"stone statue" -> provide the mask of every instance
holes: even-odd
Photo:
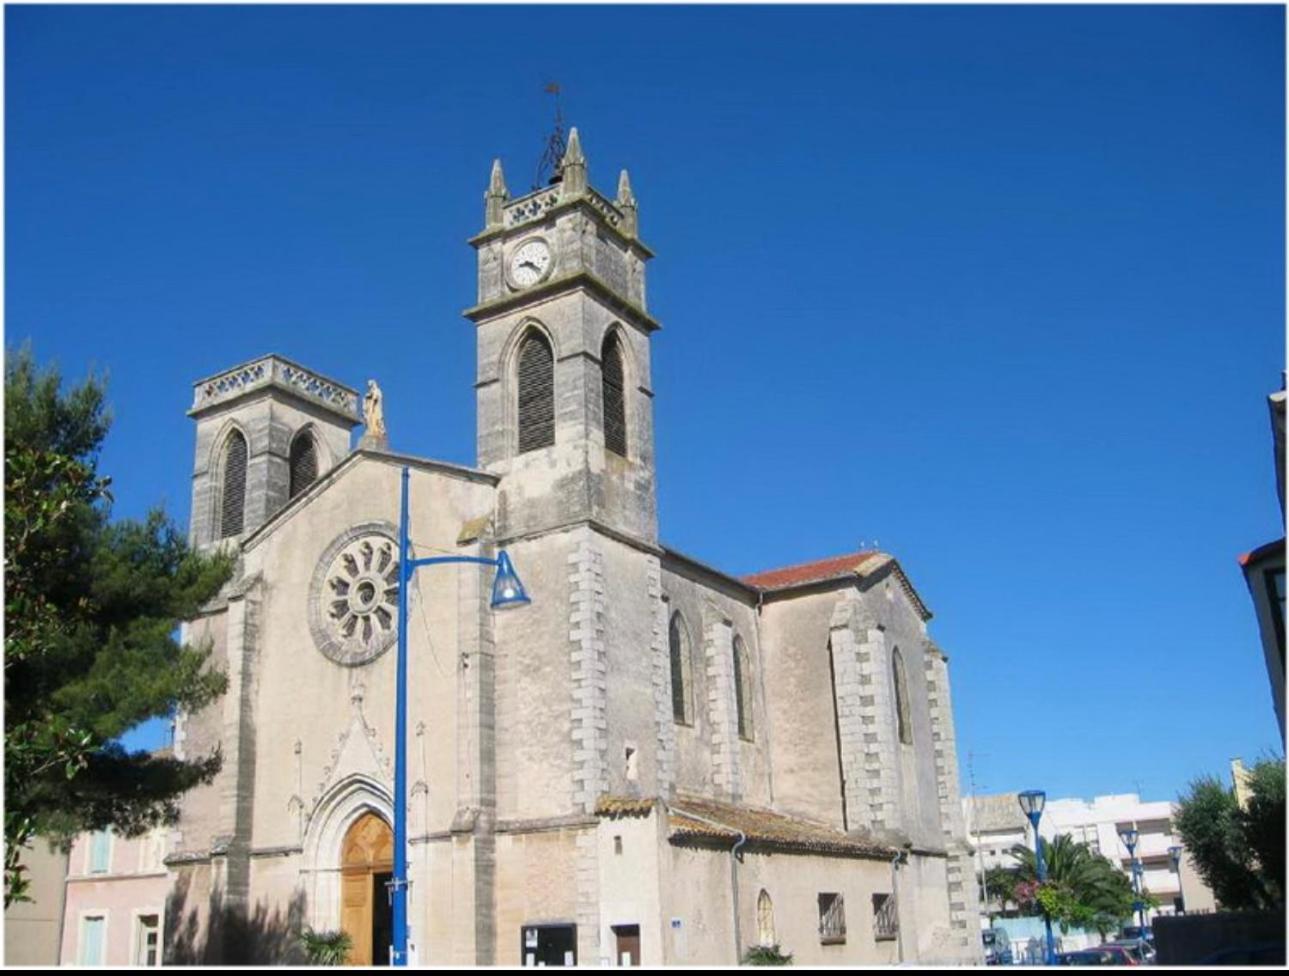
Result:
[[[363,404],[365,431],[359,444],[384,447],[388,445],[388,437],[383,414],[383,393],[374,379],[369,379]]]

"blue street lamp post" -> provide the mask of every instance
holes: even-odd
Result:
[[[1135,849],[1139,840],[1139,831],[1134,827],[1130,826],[1118,830],[1119,838],[1128,850],[1132,874],[1134,897],[1133,907],[1137,914],[1140,939],[1145,937],[1144,901],[1142,899],[1142,889],[1141,878],[1142,866],[1140,861],[1135,855]]]
[[[394,823],[394,874],[389,884],[392,913],[391,965],[408,966],[408,947],[407,896],[408,892],[406,835],[407,803],[406,781],[407,775],[406,736],[407,708],[407,623],[408,587],[416,568],[437,564],[462,563],[492,566],[497,570],[491,593],[491,606],[495,611],[525,605],[530,601],[505,551],[500,551],[495,559],[464,556],[452,556],[412,559],[409,536],[409,469],[403,466],[401,480],[401,507],[399,537],[399,565],[395,746]]]
[[[1180,846],[1171,846],[1169,849],[1169,854],[1172,866],[1174,871],[1177,875],[1178,893],[1177,905],[1175,911],[1179,914],[1185,914],[1185,908],[1184,891],[1183,889],[1180,868],[1183,848]]]
[[[1039,824],[1045,803],[1045,792],[1040,790],[1029,790],[1019,793],[1018,799],[1023,812],[1030,822],[1034,831],[1037,880],[1041,884],[1047,880],[1047,869],[1043,852],[1043,846],[1039,831]],[[1055,965],[1055,948],[1050,916],[1044,909],[1045,935],[1045,965]]]

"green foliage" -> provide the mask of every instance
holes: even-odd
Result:
[[[991,892],[994,884],[1007,893],[1007,898],[1032,912],[1045,914],[1058,924],[1064,933],[1071,927],[1095,930],[1103,935],[1114,930],[1132,914],[1134,897],[1130,879],[1110,861],[1068,835],[1058,835],[1049,843],[1044,841],[1044,855],[1047,871],[1047,880],[1039,884],[1034,850],[1019,844],[1010,853],[1017,863],[1015,868],[992,875]]]
[[[784,954],[778,944],[770,946],[763,946],[759,945],[751,946],[747,949],[742,959],[742,964],[757,966],[784,966],[791,965],[793,960],[792,953]]]
[[[1247,810],[1240,810],[1234,791],[1210,775],[1193,780],[1187,793],[1180,798],[1174,823],[1195,868],[1223,908],[1232,910],[1269,908],[1284,905],[1285,853],[1285,773],[1283,760],[1269,759],[1257,763],[1250,772],[1251,797]]]
[[[309,965],[328,966],[337,966],[344,965],[352,946],[352,938],[343,931],[332,931],[318,932],[310,927],[301,932],[299,939]]]
[[[173,524],[158,510],[141,521],[109,522],[109,480],[96,473],[98,453],[109,426],[102,381],[94,376],[67,392],[56,369],[39,370],[25,347],[7,358],[5,397],[5,776],[6,904],[25,897],[26,881],[17,858],[36,833],[64,839],[79,831],[113,827],[127,836],[177,817],[177,798],[186,788],[211,779],[219,766],[218,754],[192,761],[127,752],[113,741],[143,720],[205,705],[224,691],[225,677],[208,666],[209,649],[182,646],[174,637],[179,623],[217,593],[231,571],[230,560],[193,554]]]

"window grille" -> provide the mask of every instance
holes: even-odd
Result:
[[[518,364],[518,429],[520,453],[551,446],[555,443],[554,428],[553,353],[547,341],[538,333],[532,332],[522,341]]]
[[[623,357],[619,339],[616,333],[610,333],[605,341],[602,352],[602,380],[605,446],[609,450],[623,457],[627,456],[627,436],[626,431]]]
[[[895,894],[875,893],[872,897],[874,916],[874,930],[875,938],[879,940],[890,940],[898,937],[899,925]]]
[[[306,431],[297,436],[291,445],[289,461],[289,498],[294,498],[316,480],[318,469],[316,444],[312,435]]]
[[[818,897],[819,917],[819,930],[821,942],[826,943],[837,943],[845,941],[846,930],[843,895],[837,893],[820,893]]]
[[[669,629],[669,643],[671,670],[671,686],[674,721],[683,724],[690,724],[692,720],[690,701],[691,676],[690,669],[690,651],[687,631],[679,613],[674,613],[671,619]]]
[[[247,459],[247,445],[244,436],[238,431],[232,431],[226,443],[222,476],[221,521],[221,538],[240,534],[243,529]]]

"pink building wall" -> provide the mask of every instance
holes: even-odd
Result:
[[[64,966],[96,962],[101,965],[126,966],[141,964],[146,930],[142,922],[155,916],[155,961],[159,966],[164,936],[165,903],[169,885],[164,860],[166,852],[166,829],[159,829],[136,839],[109,834],[106,852],[96,852],[94,834],[82,834],[76,838],[69,857],[62,945],[60,960]],[[89,943],[95,930],[100,931],[100,951],[95,954]]]

